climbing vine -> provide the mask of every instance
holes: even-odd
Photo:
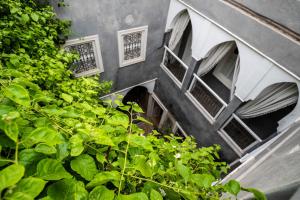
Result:
[[[6,0],[0,2],[0,160],[0,199],[30,199],[57,200],[64,199],[127,200],[136,199],[140,200],[149,199],[153,200],[168,199],[219,199],[222,194],[228,193],[236,196],[242,189],[253,193],[257,199],[265,199],[264,195],[254,189],[243,189],[238,182],[233,180],[224,185],[220,183],[221,176],[227,173],[228,167],[225,162],[219,162],[218,146],[198,148],[193,138],[189,137],[185,139],[179,138],[172,135],[162,135],[155,131],[147,136],[137,125],[137,122],[150,123],[138,114],[144,112],[137,104],[131,103],[124,105],[119,97],[113,102],[109,101],[101,102],[99,96],[109,91],[111,82],[100,82],[98,76],[87,78],[74,78],[68,67],[78,56],[64,51],[59,47],[66,39],[69,32],[70,22],[58,19],[50,6],[40,5],[32,0]]]

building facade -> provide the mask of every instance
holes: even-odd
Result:
[[[300,182],[299,162],[294,163],[294,167],[290,169],[290,179],[265,187],[261,186],[263,179],[249,179],[249,177],[262,177],[257,170],[265,166],[272,166],[281,160],[271,158],[272,152],[276,152],[285,146],[284,152],[294,151],[290,155],[299,156],[297,148],[300,142],[297,136],[300,116],[299,92],[300,82],[300,2],[295,0],[285,1],[264,1],[262,5],[260,1],[235,0],[138,0],[113,0],[109,1],[89,0],[70,0],[67,7],[55,7],[59,17],[72,20],[72,36],[65,46],[66,50],[75,50],[81,54],[81,60],[74,64],[74,73],[80,76],[100,74],[103,80],[113,80],[112,92],[124,95],[128,101],[134,100],[140,104],[155,127],[163,132],[171,131],[181,136],[188,135],[194,136],[200,146],[221,145],[221,158],[230,163],[234,170],[225,180],[234,177],[252,187],[260,186],[271,195],[285,190],[292,181],[295,189],[288,194],[294,193]],[[257,169],[251,168],[252,163],[257,163]],[[113,98],[112,94],[100,98]],[[265,174],[266,179],[272,174]],[[277,168],[269,169],[275,172]]]

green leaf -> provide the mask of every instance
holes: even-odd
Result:
[[[16,7],[12,7],[10,11],[12,15],[13,14],[14,14],[18,12],[19,10],[20,9]]]
[[[105,132],[104,134],[104,131],[100,129],[101,130],[96,131],[91,135],[96,144],[98,144],[110,146],[115,146],[115,145],[112,140],[110,135],[109,137]]]
[[[136,147],[140,147],[147,150],[153,151],[152,145],[150,141],[149,142],[145,136],[134,135],[132,134],[133,135],[128,135],[129,138],[130,136],[130,145]]]
[[[13,84],[4,89],[4,94],[5,96],[18,104],[25,106],[25,107],[29,107],[30,105],[30,99],[29,92],[22,86],[17,84]]]
[[[139,171],[140,171],[143,176],[146,177],[151,177],[152,175],[152,171],[150,166],[147,162],[147,158],[144,156],[135,156],[134,160],[135,162],[134,168]]]
[[[65,93],[62,93],[61,96],[61,98],[65,100],[66,102],[71,103],[72,103],[73,99],[73,97],[72,96]]]
[[[115,191],[109,190],[104,186],[98,186],[93,189],[89,195],[89,200],[113,200],[115,195],[114,192]]]
[[[138,104],[134,103],[133,105],[132,103],[132,108],[134,112],[140,113],[144,113],[144,112],[140,106]]]
[[[97,174],[98,171],[94,160],[92,157],[86,154],[82,154],[84,155],[81,155],[75,159],[71,161],[71,168],[80,175],[87,180],[90,181],[94,178],[95,174]]]
[[[58,180],[66,178],[72,178],[72,177],[65,169],[59,161],[52,159],[44,159],[38,163],[37,168],[37,176],[45,180]]]
[[[209,174],[193,174],[191,177],[191,181],[197,185],[198,187],[202,187],[207,188],[211,187],[212,183],[215,181],[215,177]]]
[[[6,188],[14,185],[21,180],[21,179],[24,175],[25,170],[24,166],[15,164],[14,164],[7,167],[1,171],[0,172],[0,192],[4,189]]]
[[[234,180],[230,180],[229,182],[224,185],[226,186],[224,186],[226,191],[236,196],[240,191],[241,189],[239,182],[238,182]]]
[[[163,198],[160,193],[153,189],[152,188],[150,195],[150,200],[163,200]]]
[[[50,186],[47,192],[49,197],[53,199],[54,200],[64,200],[62,199],[69,200],[87,200],[88,198],[88,193],[85,188],[83,183],[75,180],[73,179],[65,179],[55,183]]]
[[[136,193],[128,195],[119,195],[117,198],[117,200],[148,200],[148,198],[146,194],[141,192],[142,193]]]
[[[68,147],[69,149],[69,144],[67,143],[64,143],[57,145],[57,153],[56,158],[61,161],[68,157],[69,156],[69,152]]]
[[[122,127],[127,128],[129,125],[129,119],[127,115],[122,113],[118,113],[107,119],[107,123],[110,125],[117,126],[124,126]]]
[[[46,144],[40,143],[42,144],[38,144],[35,148],[35,151],[40,153],[48,155],[55,154],[57,151],[55,147],[51,146],[50,146]]]
[[[190,179],[191,174],[191,170],[186,166],[185,166],[180,162],[178,162],[176,166],[176,169],[179,174],[184,178],[186,182]]]
[[[249,192],[253,194],[256,200],[267,200],[267,199],[266,195],[262,192],[256,189],[252,188],[243,188],[241,189],[247,192]]]
[[[35,13],[31,13],[31,15],[30,15],[33,21],[37,22],[39,20],[39,16]]]
[[[52,129],[45,127],[40,127],[42,128],[38,128],[33,131],[28,135],[26,137],[24,140],[24,143],[29,143],[32,145],[38,143],[46,143],[46,144],[51,146],[62,143],[61,135],[59,133]]]
[[[149,125],[153,125],[154,124],[144,118],[139,116],[137,116],[136,120],[143,122]]]
[[[5,105],[1,104],[3,105],[0,105],[0,116],[2,116],[11,112],[16,111],[16,109],[15,108],[11,106]]]
[[[87,184],[87,188],[91,188],[104,184],[108,182],[115,181],[120,181],[121,177],[119,172],[117,171],[111,171],[107,172],[102,172],[97,174],[91,182]]]
[[[19,131],[17,123],[14,121],[8,121],[10,122],[6,122],[4,125],[4,131],[7,136],[12,140],[15,142],[19,141],[18,140],[18,137]]]
[[[75,157],[78,156],[84,151],[83,140],[80,135],[75,135],[70,138],[71,150],[71,156]]]
[[[46,181],[43,180],[38,178],[30,177],[28,178],[22,179],[16,186],[13,190],[6,193],[5,199],[18,200],[32,200],[36,198],[43,190],[45,186],[46,182]]]
[[[21,17],[22,24],[23,22],[24,24],[28,22],[30,19],[28,15],[26,14],[22,14]]]
[[[26,167],[27,166],[35,162],[39,161],[44,158],[44,155],[41,154],[32,149],[25,149],[21,151],[20,150],[19,157],[19,162]]]

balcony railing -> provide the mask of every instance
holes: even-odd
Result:
[[[234,113],[231,118],[223,125],[219,132],[219,133],[223,138],[233,149],[236,153],[240,156],[246,151],[253,147],[254,146],[258,143],[262,141],[238,116],[237,117]]]
[[[179,58],[167,47],[165,45],[165,52],[163,61],[161,65],[161,66],[164,70],[175,82],[180,88],[186,75],[188,68],[188,66]]]
[[[228,104],[222,100],[204,81],[195,74],[194,73],[194,78],[192,83],[187,93],[187,94],[192,101],[200,110],[201,111],[203,111],[205,115],[212,124],[220,114],[225,108]]]

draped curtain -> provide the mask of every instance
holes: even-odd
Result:
[[[223,58],[235,45],[235,43],[233,42],[227,42],[218,46],[209,52],[207,57],[201,62],[197,75],[201,77],[202,76],[206,74]]]
[[[230,99],[231,101],[234,97],[235,90],[236,88],[236,84],[240,70],[240,58],[238,55],[236,62],[233,76],[232,80],[232,84],[230,94]]]
[[[297,103],[299,94],[297,86],[295,83],[278,83],[280,84],[275,84],[266,88],[255,100],[250,101],[243,106],[239,109],[237,111],[237,115],[241,118],[252,118],[264,115],[270,113],[271,113],[286,107],[295,103]]]
[[[173,28],[171,36],[169,41],[169,45],[168,46],[170,50],[174,51],[177,45],[180,41],[183,35],[183,34],[189,23],[190,19],[189,15],[187,11],[183,11],[176,20]]]

